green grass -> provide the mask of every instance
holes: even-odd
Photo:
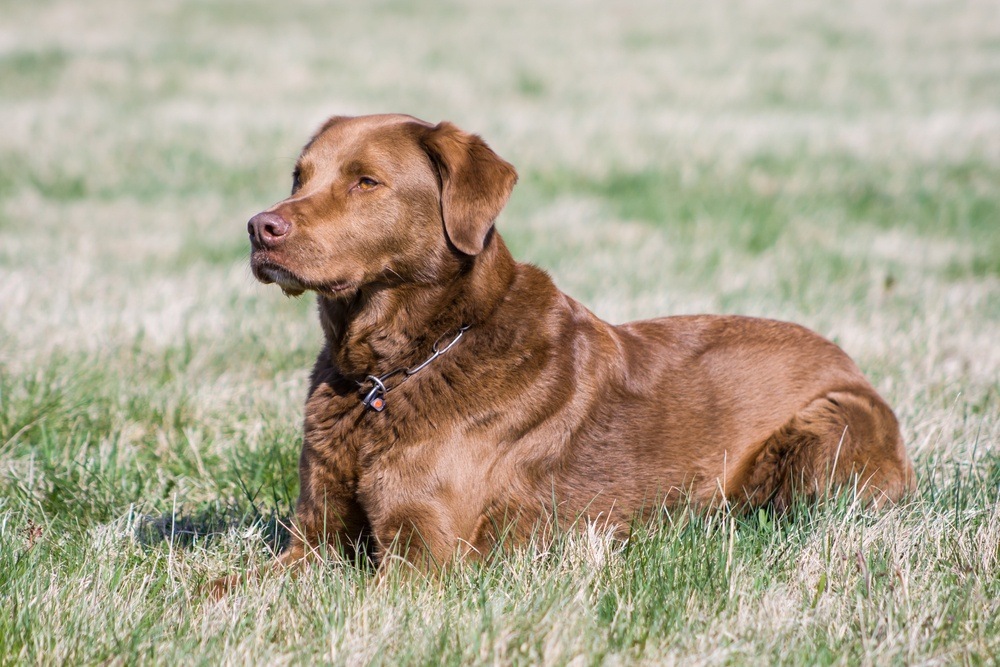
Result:
[[[0,430],[0,664],[106,663],[457,664],[993,664],[1000,653],[1000,306],[1000,35],[992,2],[707,3],[365,3],[334,8],[313,1],[138,3],[41,0],[0,6]],[[868,512],[844,496],[785,515],[701,516],[680,508],[618,543],[594,527],[431,579],[403,578],[376,585],[367,565],[332,560],[294,579],[270,575],[218,603],[205,599],[201,586],[214,577],[263,565],[283,542],[297,490],[298,441],[308,370],[321,342],[311,297],[291,301],[253,280],[246,266],[245,220],[287,193],[297,149],[327,114],[383,111],[451,120],[484,136],[522,175],[499,227],[517,256],[547,268],[560,286],[610,321],[688,312],[733,312],[796,320],[832,338],[853,356],[897,411],[920,478],[916,497],[884,513]]]

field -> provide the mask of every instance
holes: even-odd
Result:
[[[1000,25],[992,0],[674,2],[570,0],[421,3],[405,0],[352,3],[238,1],[0,0],[0,456],[0,664],[996,664],[1000,642]],[[520,184],[497,225],[517,257],[548,269],[562,288],[611,321],[694,312],[742,313],[801,322],[843,345],[897,410],[919,477],[919,492],[903,505],[873,513],[844,496],[785,515],[704,516],[677,509],[621,544],[592,527],[543,550],[524,549],[485,567],[460,567],[438,579],[374,582],[368,566],[332,560],[297,577],[270,576],[214,603],[200,589],[211,578],[266,563],[282,538],[298,484],[296,468],[306,376],[321,341],[312,296],[291,300],[253,280],[247,267],[246,219],[286,194],[297,150],[326,115],[399,111],[477,131],[520,171]]]

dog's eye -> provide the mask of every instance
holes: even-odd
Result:
[[[301,170],[298,168],[296,168],[293,173],[292,194],[299,190],[301,186]]]
[[[355,187],[359,190],[366,191],[372,190],[380,184],[377,181],[369,177],[361,177]]]

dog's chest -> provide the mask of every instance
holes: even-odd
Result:
[[[396,523],[413,523],[434,522],[434,530],[444,530],[460,535],[472,528],[487,503],[489,460],[484,448],[464,438],[459,427],[449,424],[440,424],[435,428],[414,428],[414,424],[399,424],[387,410],[376,417],[390,417],[373,425],[368,437],[359,442],[357,499],[377,533],[383,528],[392,531]]]

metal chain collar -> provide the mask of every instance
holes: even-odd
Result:
[[[444,347],[439,350],[439,345],[446,335],[443,335],[434,343],[431,356],[415,367],[409,368],[399,368],[380,376],[369,375],[362,381],[357,382],[362,389],[368,382],[372,382],[372,386],[362,399],[363,406],[380,413],[384,408],[386,403],[386,395],[390,389],[385,384],[386,380],[398,374],[404,374],[403,379],[400,384],[411,376],[422,370],[440,356],[444,354],[454,346],[469,328],[466,324],[460,328],[452,340]]]

